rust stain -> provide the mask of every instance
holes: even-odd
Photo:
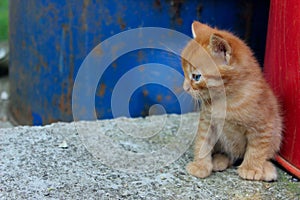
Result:
[[[117,20],[118,23],[122,31],[123,30],[126,28],[126,24],[122,17],[118,17]]]
[[[25,40],[22,40],[22,48],[25,48],[26,47],[26,43]]]
[[[74,44],[73,32],[69,30],[69,38],[70,36],[69,43],[70,52],[69,57],[70,64],[69,68],[70,70],[69,72],[67,94],[68,105],[67,106],[67,112],[65,112],[69,115],[72,115],[72,108],[71,104],[72,98],[72,94],[74,82],[74,69],[75,65],[74,50],[73,44]]]
[[[34,68],[35,70],[34,71],[38,73],[40,73],[40,65],[35,65]]]
[[[68,103],[69,105],[68,101],[67,94],[62,94],[59,98],[59,100],[58,105],[61,112],[63,112],[63,113],[68,111],[68,106],[69,108]]]
[[[141,72],[143,72],[145,69],[145,67],[143,66],[141,66],[137,69]]]
[[[73,44],[74,42],[73,33],[70,29],[70,25],[63,24],[62,27],[64,31],[65,32],[64,37],[69,39],[66,43],[69,47],[70,52],[66,55],[64,56],[68,57],[69,61],[69,66],[66,68],[69,69],[68,73],[68,77],[65,78],[67,79],[63,81],[61,85],[62,91],[66,91],[60,95],[58,99],[58,105],[61,112],[61,118],[64,119],[70,118],[71,115],[72,117],[72,108],[71,103],[72,99],[72,95],[74,80],[73,81],[74,71],[74,49]],[[73,16],[73,12],[71,8],[68,14],[69,16]],[[58,120],[60,119],[50,119],[50,118],[46,120],[49,121],[53,122]],[[66,36],[68,35],[69,37]]]
[[[33,45],[29,46],[29,50],[38,60],[38,61],[42,67],[47,68],[48,68],[48,62],[45,61],[44,56],[45,55],[43,55],[37,50],[38,48],[38,46],[35,40],[37,39],[32,36],[30,39],[31,39],[31,42],[32,44]]]
[[[92,39],[91,37],[92,44],[98,44],[102,42],[103,41],[102,38],[105,37],[103,34],[99,33],[96,34],[98,35],[95,35]],[[98,21],[97,24],[95,27],[101,27],[102,25],[102,23],[101,25]],[[99,48],[97,47],[101,48],[101,45],[97,45],[96,47]]]
[[[148,90],[143,90],[142,92],[144,97],[147,97],[149,94]]]
[[[182,92],[183,92],[183,88],[181,87],[175,87],[174,90],[176,94],[178,94]]]
[[[73,115],[72,114],[72,105],[71,107],[72,95],[73,84],[72,73],[71,75],[72,69],[69,75],[67,83],[62,86],[62,88],[68,87],[66,89],[66,93],[64,93],[60,95],[58,104],[59,108],[62,113],[61,114],[62,118]],[[48,118],[47,121],[49,120]],[[58,120],[53,120],[56,121]]]
[[[81,12],[82,27],[83,31],[87,31],[88,27],[87,21],[88,7],[90,3],[90,0],[84,0],[83,2],[82,13]]]
[[[162,5],[160,0],[154,0],[153,7],[154,5],[154,8],[160,11],[162,10]]]
[[[93,54],[98,55],[102,55],[103,53],[103,51],[100,45],[99,45],[93,50]]]
[[[106,87],[107,87],[103,82],[102,84],[101,82],[100,87],[99,93],[100,97],[103,97],[106,91]]]
[[[196,11],[197,15],[197,19],[201,21],[201,18],[203,9],[203,5],[200,3],[197,7]]]
[[[162,95],[157,95],[156,100],[159,102],[161,102],[163,98]]]
[[[145,58],[145,56],[143,52],[144,51],[139,50],[137,54],[138,58],[138,62],[142,62]]]
[[[106,7],[104,11],[103,11],[105,18],[105,22],[106,26],[107,26],[111,25],[114,21],[112,16],[111,15],[110,10],[107,8]]]
[[[90,0],[84,0],[83,3],[83,9],[87,9],[88,5],[90,4]]]
[[[169,95],[167,95],[166,98],[167,101],[169,101],[173,98]]]
[[[182,25],[183,23],[183,19],[181,17],[181,13],[182,5],[184,2],[184,0],[171,0],[170,5],[171,3],[170,13],[171,17],[171,21],[172,19],[173,23],[177,23],[177,25]]]
[[[118,56],[118,53],[121,49],[125,47],[125,43],[121,43],[117,44],[111,47],[111,51],[112,55],[116,56],[117,54]]]
[[[183,23],[183,19],[181,18],[177,18],[176,21],[178,25],[182,25]]]
[[[51,16],[53,16],[52,20],[55,21],[57,21],[58,17],[59,16],[57,7],[54,3],[48,2],[48,5],[44,7],[42,8],[44,9],[40,9],[36,15],[35,19],[39,19],[43,18],[47,15],[52,14]],[[30,5],[35,7],[37,5]]]
[[[14,123],[12,124],[19,125],[33,125],[33,118],[31,114],[32,113],[31,108],[26,105],[24,107],[23,103],[16,103],[20,100],[17,99],[13,99],[16,100],[17,101],[12,103],[13,100],[11,102],[9,107],[10,113],[9,119]]]
[[[117,68],[117,64],[118,63],[114,62],[113,61],[112,66],[115,70]]]

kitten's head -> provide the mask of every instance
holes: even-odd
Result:
[[[192,29],[194,40],[190,41],[183,51],[182,54],[182,65],[185,77],[183,88],[195,98],[197,99],[201,98],[206,100],[211,98],[211,95],[209,91],[213,90],[217,91],[219,89],[231,89],[229,87],[239,82],[243,76],[249,72],[248,66],[253,64],[257,65],[256,60],[254,59],[251,51],[244,42],[232,34],[226,31],[222,31],[208,26],[195,21],[192,25]]]

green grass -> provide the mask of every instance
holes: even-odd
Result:
[[[0,41],[7,40],[8,38],[8,1],[10,0],[0,0]]]

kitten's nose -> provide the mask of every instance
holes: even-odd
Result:
[[[186,92],[189,92],[191,88],[190,84],[186,81],[184,81],[183,88]]]

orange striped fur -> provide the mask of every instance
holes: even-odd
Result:
[[[195,140],[194,155],[194,161],[187,165],[187,170],[190,174],[200,178],[204,178],[210,175],[214,171],[223,171],[231,165],[238,159],[244,158],[238,169],[238,175],[244,179],[270,181],[278,179],[276,169],[270,161],[280,148],[282,127],[282,119],[280,113],[280,107],[272,91],[264,78],[258,63],[254,57],[250,48],[241,40],[229,32],[216,29],[197,22],[193,22],[192,27],[195,42],[190,42],[182,52],[182,66],[184,71],[185,77],[183,88],[196,99],[201,99],[202,102],[198,132]],[[226,101],[226,115],[224,127],[219,127],[218,121],[217,117],[212,117],[212,100],[211,91],[213,90],[217,93],[223,88],[225,88],[225,97],[214,96],[216,105],[220,102]],[[213,60],[221,76],[210,70],[211,65],[200,48],[203,47],[205,51]],[[216,133],[218,129],[222,129],[220,136]],[[197,63],[196,67],[190,63]],[[214,109],[219,109],[217,105]]]

